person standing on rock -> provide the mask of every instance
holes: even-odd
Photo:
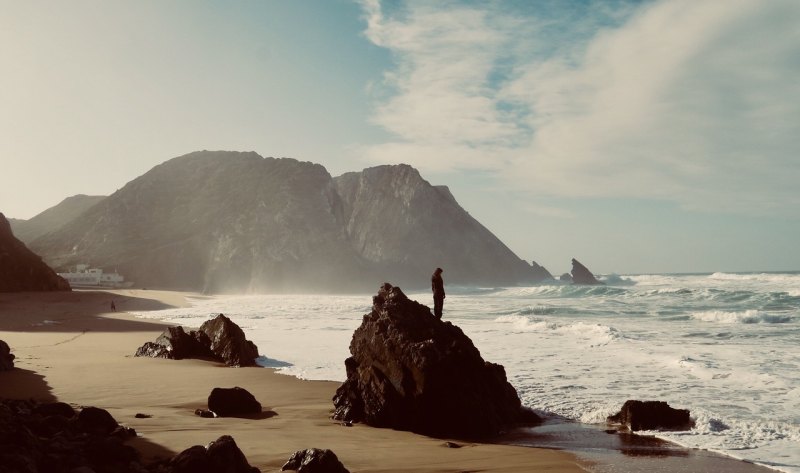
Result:
[[[436,318],[441,319],[442,317],[443,304],[445,297],[444,285],[442,276],[441,275],[443,271],[442,268],[436,268],[431,278],[432,289],[434,302],[434,314]]]

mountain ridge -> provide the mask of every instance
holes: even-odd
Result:
[[[62,227],[35,240],[31,246],[57,268],[83,263],[117,270],[138,285],[210,292],[334,292],[372,290],[375,282],[389,279],[424,288],[434,267],[442,266],[451,283],[478,284],[509,284],[536,281],[550,276],[538,266],[529,266],[459,206],[449,190],[429,184],[409,165],[385,165],[332,177],[321,164],[287,158],[265,158],[253,152],[199,151],[168,160],[133,180]]]

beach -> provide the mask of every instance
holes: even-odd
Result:
[[[63,401],[76,407],[93,406],[108,410],[121,425],[134,428],[139,435],[130,441],[146,461],[167,458],[191,446],[207,444],[222,435],[231,435],[251,463],[263,472],[278,471],[294,451],[313,447],[331,449],[351,472],[401,471],[406,472],[513,472],[522,471],[585,472],[586,465],[570,453],[548,449],[455,441],[463,448],[447,448],[444,439],[435,439],[410,433],[358,425],[346,427],[330,419],[331,399],[339,383],[326,381],[307,381],[275,373],[271,368],[230,368],[220,364],[198,360],[171,360],[133,357],[134,351],[145,342],[154,340],[168,324],[135,318],[131,313],[187,306],[186,296],[203,297],[197,294],[148,290],[110,290],[43,293],[0,294],[0,338],[9,344],[15,357],[15,370],[0,373],[0,398]],[[213,388],[239,386],[250,391],[263,406],[262,415],[251,418],[200,418],[193,410],[206,407],[206,399]],[[269,356],[269,346],[258,346],[261,354]],[[135,418],[137,413],[148,414],[150,418]],[[109,312],[112,299],[118,311]]]

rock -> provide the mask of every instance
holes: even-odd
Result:
[[[335,454],[329,449],[322,449],[312,448],[294,452],[286,463],[282,466],[281,471],[292,470],[302,473],[350,473],[339,460]]]
[[[448,441],[444,443],[444,446],[448,448],[460,448],[463,446],[459,444],[454,442]]]
[[[504,368],[500,365],[484,361],[470,339],[456,326],[433,317],[428,307],[408,299],[399,288],[385,283],[374,298],[372,312],[364,316],[361,326],[354,332],[350,347],[351,356],[345,361],[347,380],[338,388],[334,397],[334,420],[364,422],[373,426],[407,430],[428,435],[455,438],[476,438],[492,436],[512,426],[536,420],[538,416],[523,408],[515,390],[507,381]]]
[[[0,371],[6,371],[10,370],[14,368],[13,360],[15,359],[15,355],[11,354],[9,345],[4,341],[0,339]]]
[[[215,318],[203,323],[199,330],[187,332],[182,326],[169,327],[153,342],[147,342],[136,351],[134,356],[140,357],[144,356],[149,357],[176,359],[194,358],[219,360],[230,366],[255,366],[255,359],[259,356],[257,346],[246,339],[244,333],[240,327],[221,313]]]
[[[194,414],[203,418],[216,418],[217,416],[213,411],[205,409],[196,409],[194,413],[196,413]]]
[[[215,318],[205,322],[201,326],[199,331],[205,334],[210,340],[210,349],[216,357],[221,358],[224,362],[230,366],[256,366],[255,359],[259,356],[257,347],[254,343],[246,339],[244,332],[238,325],[222,314],[220,314]]]
[[[671,408],[665,401],[649,401],[627,400],[617,414],[608,417],[609,422],[618,423],[627,426],[631,431],[648,430],[690,430],[695,424],[691,419],[689,410]]]
[[[565,282],[572,283],[573,281],[572,275],[569,273],[564,273],[560,276],[559,280],[563,282]]]
[[[75,416],[75,410],[69,404],[62,402],[49,403],[41,404],[35,407],[34,412],[35,412],[43,416],[58,416],[70,419]]]
[[[260,469],[250,466],[244,454],[238,447],[232,437],[227,435],[223,435],[208,445],[207,452],[211,463],[215,469],[215,471],[229,473],[260,473]]]
[[[168,463],[170,473],[260,473],[259,468],[251,467],[231,436],[225,435],[212,442],[206,447],[198,445],[189,448],[174,456]]]
[[[134,417],[137,418],[143,419],[148,418],[152,418],[152,415],[141,413],[136,413]]]
[[[572,261],[572,270],[571,275],[573,284],[588,285],[599,285],[604,283],[597,280],[593,274],[582,264],[573,258]]]
[[[67,281],[60,277],[48,265],[43,262],[42,258],[27,248],[28,247],[13,235],[9,221],[0,212],[0,292],[41,291],[67,291],[71,290]]]
[[[0,472],[53,473],[81,472],[114,473],[165,473],[159,470],[150,470],[140,462],[136,450],[124,444],[124,440],[131,434],[132,430],[119,426],[105,410],[87,406],[76,416],[69,416],[72,409],[67,403],[40,404],[32,400],[0,400]]]
[[[214,388],[208,398],[208,408],[218,416],[225,417],[243,415],[257,414],[261,413],[262,407],[261,405],[250,392],[240,387],[232,388]]]
[[[99,435],[110,435],[118,426],[118,424],[108,411],[100,408],[92,407],[85,407],[78,415],[78,422],[82,429],[87,432]]]

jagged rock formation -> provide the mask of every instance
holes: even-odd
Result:
[[[690,417],[690,410],[674,409],[665,402],[661,401],[649,401],[627,400],[617,414],[608,417],[608,421],[626,426],[630,431],[651,430],[689,430],[694,424]]]
[[[339,460],[337,456],[330,449],[324,449],[312,448],[294,452],[286,463],[282,466],[281,471],[292,470],[301,473],[350,473]]]
[[[433,268],[440,266],[447,270],[448,284],[480,284],[505,285],[536,282],[550,276],[544,269],[521,260],[484,227],[463,210],[445,187],[429,185],[410,165],[381,166],[333,178],[321,165],[289,159],[263,158],[255,153],[217,152],[203,151],[172,159],[142,175],[57,230],[36,239],[31,245],[56,267],[67,267],[86,262],[107,270],[115,269],[138,285],[219,292],[257,292],[366,290],[376,278],[388,275],[405,284],[424,287]]]
[[[11,230],[10,224],[2,213],[0,213],[0,292],[39,291],[70,291],[70,285],[43,262],[41,258],[26,247],[24,243],[15,238]]]
[[[68,197],[58,204],[46,210],[27,220],[13,219],[10,220],[12,229],[16,237],[25,243],[29,243],[39,237],[49,232],[57,230],[78,217],[84,212],[107,197],[105,196],[91,196],[80,194],[74,196]]]
[[[572,279],[573,284],[588,285],[598,285],[603,283],[597,280],[590,270],[578,261],[573,258],[572,261],[572,269],[571,273]]]
[[[354,332],[350,347],[351,356],[345,361],[347,380],[336,390],[333,418],[344,421],[364,422],[373,426],[407,430],[428,435],[461,438],[476,438],[492,436],[516,424],[537,421],[535,414],[523,408],[515,390],[507,381],[504,368],[500,365],[484,361],[472,342],[458,327],[434,317],[428,307],[408,299],[399,288],[385,283],[374,298],[372,311],[364,316],[361,326]]]
[[[6,371],[10,370],[14,368],[13,360],[15,359],[15,355],[11,354],[9,345],[4,341],[0,339],[0,371]]]
[[[214,388],[208,398],[208,408],[218,416],[223,417],[257,414],[261,413],[262,406],[248,390],[237,386],[233,388]]]
[[[156,471],[167,473],[260,473],[259,469],[251,466],[231,436],[223,435],[205,447],[198,445],[190,447],[169,460],[165,469]]]
[[[219,314],[215,318],[203,323],[199,330],[187,332],[182,326],[169,327],[153,342],[147,342],[136,350],[134,356],[176,359],[194,358],[218,360],[230,366],[256,366],[255,359],[259,356],[257,346],[251,341],[246,339],[244,333],[240,327],[223,314]]]

